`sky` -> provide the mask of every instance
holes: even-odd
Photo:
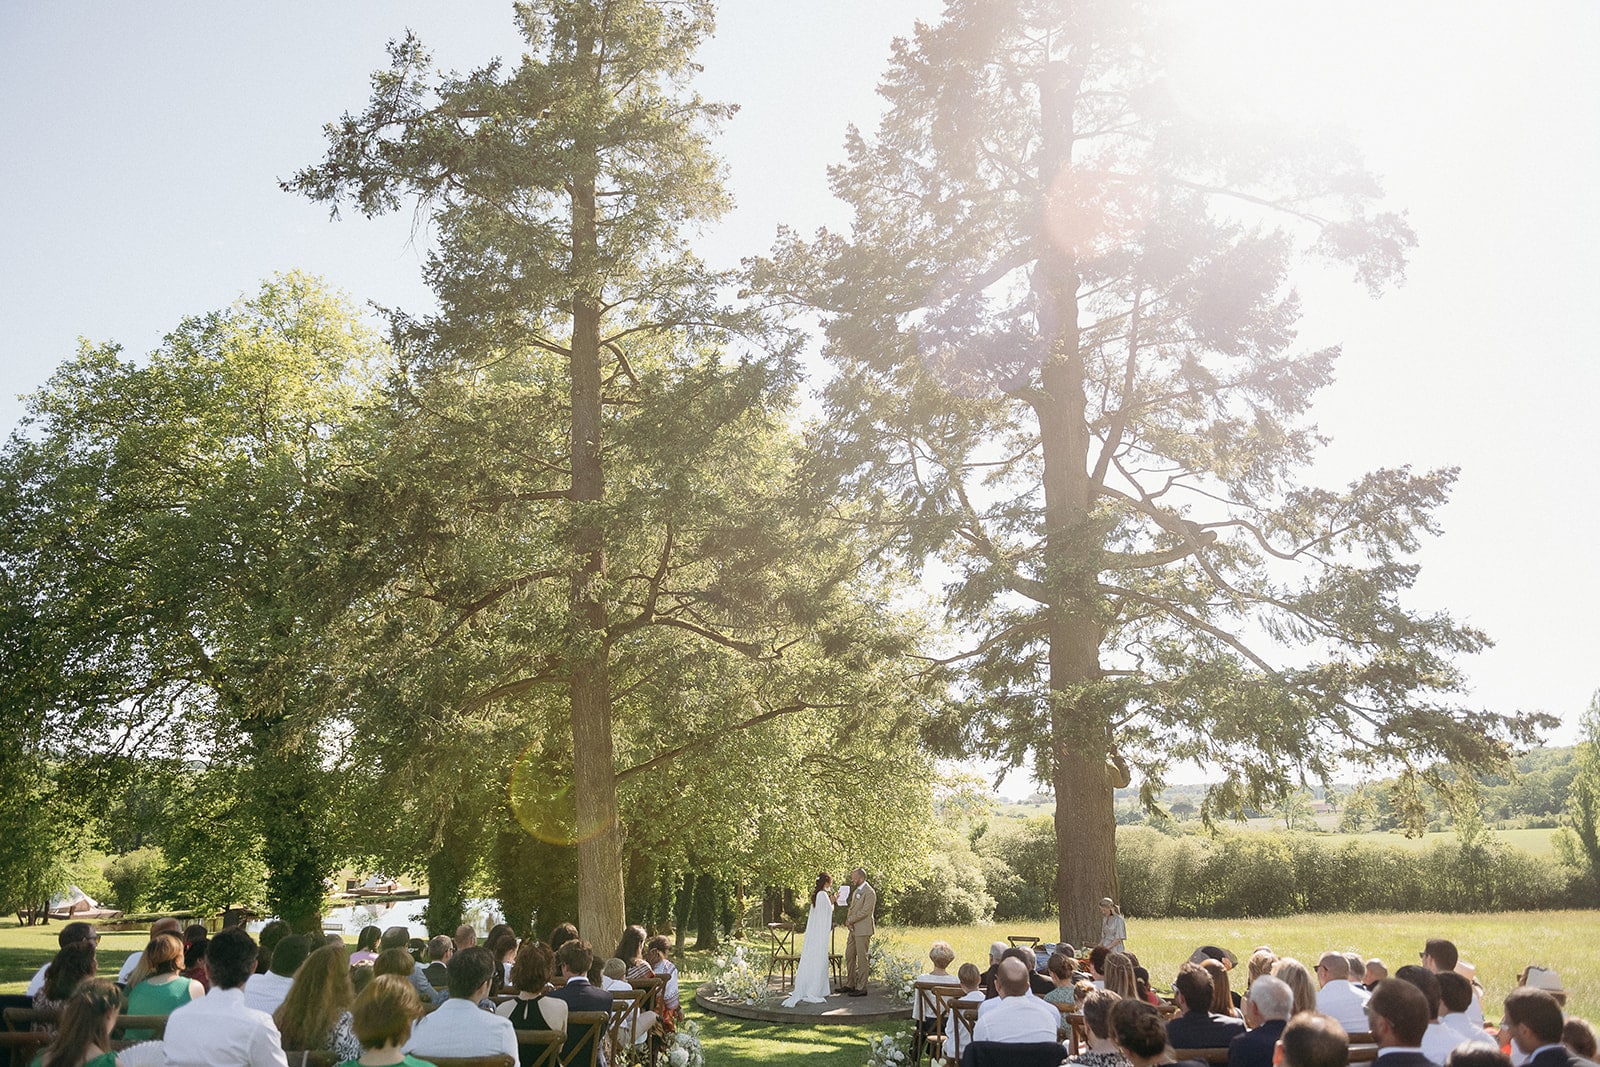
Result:
[[[1472,705],[1502,711],[1551,711],[1567,723],[1551,740],[1569,744],[1577,716],[1600,685],[1600,566],[1593,555],[1600,515],[1592,472],[1600,446],[1594,407],[1600,388],[1600,70],[1600,4],[1579,0],[1486,3],[1469,0],[1177,0],[1184,26],[1175,55],[1173,82],[1189,107],[1278,116],[1346,131],[1384,181],[1389,205],[1405,209],[1421,240],[1404,285],[1375,300],[1339,272],[1305,274],[1305,345],[1344,344],[1337,382],[1318,398],[1312,417],[1332,441],[1314,477],[1338,485],[1375,466],[1460,467],[1442,537],[1425,542],[1413,606],[1448,612],[1489,632],[1497,647],[1465,662]],[[412,28],[432,49],[439,67],[465,69],[520,52],[506,0],[276,0],[271,4],[6,0],[0,15],[0,433],[17,426],[24,394],[41,386],[82,337],[146,354],[184,317],[227,306],[275,271],[306,269],[363,301],[415,311],[431,304],[419,272],[428,241],[410,216],[329,221],[327,209],[281,192],[276,182],[323,155],[322,125],[366,104],[369,72],[385,64],[384,42]],[[702,241],[705,256],[722,265],[767,249],[780,222],[805,232],[845,220],[826,188],[825,166],[838,160],[847,123],[872,128],[882,105],[874,90],[894,38],[941,10],[935,0],[724,0],[715,37],[702,50],[701,92],[742,106],[719,141],[738,208]]]

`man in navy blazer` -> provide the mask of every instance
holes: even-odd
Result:
[[[563,980],[562,984],[548,995],[567,1003],[569,1011],[592,1012],[610,1012],[614,996],[611,992],[592,985],[587,976],[593,962],[593,952],[589,942],[573,939],[563,944],[556,954]],[[565,1061],[577,1050],[584,1036],[584,1028],[569,1026],[561,1058]],[[603,1030],[593,1037],[597,1043],[603,1038]]]
[[[1338,1020],[1328,1015],[1308,1010],[1295,1016],[1283,1029],[1278,1045],[1282,1049],[1282,1067],[1347,1067],[1349,1060],[1348,1034]]]
[[[1421,1042],[1431,1019],[1430,1005],[1424,993],[1411,983],[1398,978],[1387,978],[1378,982],[1366,1006],[1366,1012],[1374,1040],[1378,1047],[1376,1067],[1438,1067],[1421,1052]]]
[[[1272,1067],[1276,1046],[1293,1011],[1293,991],[1285,982],[1270,975],[1262,975],[1250,986],[1243,1004],[1245,1022],[1252,1027],[1245,1033],[1233,1038],[1229,1045],[1228,1067]]]
[[[1519,987],[1506,996],[1504,1003],[1505,1023],[1504,1029],[1520,1051],[1529,1056],[1525,1067],[1596,1067],[1594,1061],[1578,1056],[1565,1047],[1561,1040],[1564,1021],[1561,1006],[1549,992],[1529,987]]]
[[[1214,988],[1209,971],[1193,961],[1182,964],[1174,983],[1180,1014],[1167,1022],[1168,1042],[1172,1048],[1181,1050],[1192,1049],[1228,1048],[1233,1038],[1245,1032],[1244,1020],[1210,1012]]]

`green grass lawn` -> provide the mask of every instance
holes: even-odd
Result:
[[[1568,1012],[1593,1019],[1600,1014],[1600,953],[1591,939],[1600,923],[1600,911],[1560,911],[1462,915],[1415,913],[1305,916],[1264,920],[1129,920],[1129,947],[1152,972],[1159,987],[1169,983],[1178,966],[1198,944],[1218,944],[1242,956],[1261,943],[1311,964],[1326,949],[1348,950],[1384,959],[1391,969],[1417,960],[1423,941],[1429,936],[1448,936],[1460,946],[1464,959],[1475,963],[1486,990],[1485,1011],[1494,1019],[1518,972],[1530,962],[1557,968],[1569,993]],[[713,1067],[800,1062],[825,1067],[856,1067],[865,1063],[869,1039],[894,1027],[790,1026],[744,1021],[706,1014],[692,1005],[693,990],[710,968],[708,954],[689,952],[681,962],[685,1011],[700,1022],[708,1061]],[[951,928],[880,928],[881,937],[903,954],[920,957],[934,939],[949,940],[961,960],[985,961],[989,942],[1022,933],[1055,941],[1054,922],[1021,922]],[[34,969],[53,954],[58,926],[27,928],[0,921],[0,992],[21,992]],[[100,954],[102,973],[113,973],[127,953],[144,946],[143,932],[105,933]]]

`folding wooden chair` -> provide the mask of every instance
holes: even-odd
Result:
[[[517,1060],[509,1055],[497,1054],[490,1056],[466,1057],[446,1057],[429,1055],[426,1060],[438,1067],[517,1067]]]
[[[568,1039],[576,1039],[570,1052],[565,1051],[557,1058],[561,1067],[598,1067],[600,1046],[606,1037],[611,1019],[611,1012],[568,1012]]]
[[[653,975],[647,978],[636,979],[629,982],[633,987],[645,994],[644,999],[640,1006],[640,1012],[654,1012],[658,1023],[651,1028],[649,1039],[646,1044],[648,1067],[655,1067],[663,1048],[663,1034],[660,1022],[665,1016],[665,991],[667,980],[666,975]]]
[[[1026,935],[1007,935],[1007,941],[1013,947],[1024,947],[1032,950],[1041,940],[1039,937]]]
[[[113,1026],[113,1036],[124,1035],[128,1030],[147,1031],[152,1035],[139,1040],[162,1040],[168,1020],[167,1015],[120,1015]]]
[[[778,974],[781,988],[788,989],[792,983],[794,970],[799,958],[794,949],[795,928],[793,922],[774,922],[766,924],[769,934],[769,965],[767,977],[770,981],[774,973]]]
[[[1348,1058],[1350,1063],[1371,1063],[1377,1059],[1378,1045],[1368,1042],[1358,1043],[1352,1042],[1349,1047]]]
[[[952,1027],[953,1039],[953,1058],[950,1063],[957,1064],[961,1062],[963,1050],[973,1041],[973,1029],[977,1020],[980,1002],[965,1002],[958,1001],[952,1002],[947,1018],[948,1024]]]
[[[1072,1010],[1063,1013],[1063,1021],[1070,1030],[1069,1046],[1069,1054],[1075,1056],[1082,1050],[1088,1048],[1088,1033],[1086,1023],[1082,1011]]]
[[[342,1058],[336,1053],[324,1050],[286,1050],[285,1055],[289,1067],[337,1067],[338,1063],[343,1062]]]
[[[28,1007],[8,1007],[3,1010],[3,1017],[6,1030],[12,1032],[30,1032],[34,1023],[40,1023],[55,1026],[59,1021],[59,1013],[53,1009],[41,1011]]]
[[[538,1052],[531,1061],[524,1061],[524,1067],[557,1067],[560,1061],[560,1053],[565,1040],[565,1034],[559,1031],[546,1030],[520,1029],[516,1033],[519,1049],[537,1048]]]
[[[641,1028],[641,1018],[646,997],[644,990],[612,990],[613,1002],[606,1038],[607,1057],[609,1063],[618,1064],[626,1061],[626,1054],[634,1046],[647,1028]]]
[[[0,1033],[0,1067],[25,1067],[50,1041],[50,1035],[42,1032],[15,1031],[9,1030]]]
[[[1227,1064],[1229,1056],[1229,1048],[1221,1048],[1185,1049],[1172,1049],[1172,1055],[1176,1061],[1189,1060],[1197,1060],[1210,1064]]]
[[[959,985],[944,983],[927,983],[917,982],[918,988],[927,985],[928,1006],[924,1015],[923,1037],[914,1053],[914,1063],[925,1051],[931,1063],[936,1063],[943,1059],[944,1038],[952,1024],[950,1020],[952,1004],[966,993]],[[919,988],[917,995],[921,996],[923,991]]]

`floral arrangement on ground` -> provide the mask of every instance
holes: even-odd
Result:
[[[669,1067],[704,1067],[705,1062],[700,1037],[700,1028],[698,1023],[691,1019],[684,1019],[675,1033],[671,1035],[671,1041],[664,1056]]]
[[[728,953],[720,955],[713,960],[707,984],[713,988],[714,994],[724,999],[752,1005],[761,1004],[771,999],[766,975],[747,951],[747,945],[737,945]]]
[[[904,1003],[909,1003],[914,993],[915,982],[919,973],[918,961],[898,954],[875,943],[869,952],[869,973],[879,978],[888,996]]]
[[[910,1046],[911,1034],[909,1028],[902,1027],[894,1031],[873,1038],[869,1044],[869,1054],[866,1067],[904,1067],[909,1058],[906,1049]]]

